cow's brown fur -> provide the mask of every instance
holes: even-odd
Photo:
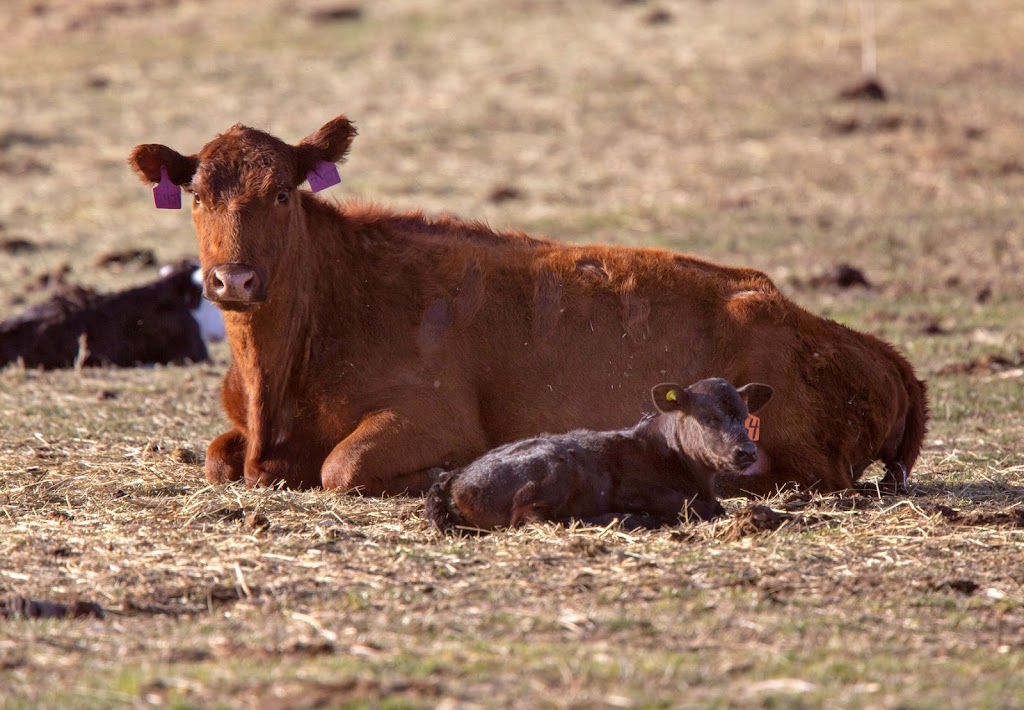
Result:
[[[251,127],[235,126],[189,157],[159,145],[137,146],[129,161],[146,182],[159,181],[161,165],[199,198],[192,211],[206,278],[220,265],[244,265],[261,279],[267,298],[243,294],[222,302],[233,361],[224,381],[223,403],[233,428],[210,443],[206,465],[208,480],[313,486],[375,494],[422,491],[430,484],[430,468],[459,466],[500,444],[544,432],[620,428],[635,420],[648,382],[669,379],[692,382],[716,374],[735,382],[764,381],[777,393],[763,414],[759,461],[748,475],[734,477],[723,490],[762,494],[792,483],[827,491],[850,488],[872,460],[882,460],[893,483],[917,460],[926,422],[925,389],[905,359],[886,343],[811,314],[787,299],[763,272],[717,265],[664,250],[600,246],[572,246],[445,217],[434,219],[353,202],[337,204],[296,188],[318,160],[340,161],[356,131],[342,115],[293,147]]]

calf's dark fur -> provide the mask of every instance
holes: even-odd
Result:
[[[150,363],[197,362],[208,360],[208,353],[191,310],[197,307],[201,294],[192,280],[195,264],[185,263],[174,268],[165,276],[151,283],[116,293],[97,294],[87,289],[74,287],[57,294],[48,301],[0,323],[0,366],[20,360],[28,367],[41,367],[47,369],[73,367],[78,361],[87,366],[100,365],[131,366]]]
[[[738,389],[722,378],[708,378],[687,387],[668,383],[654,387],[651,394],[658,413],[627,429],[607,432],[579,430],[560,435],[546,435],[507,444],[491,451],[465,467],[441,474],[426,497],[426,514],[439,529],[467,528],[487,530],[543,520],[559,521],[580,520],[593,524],[605,524],[617,518],[627,527],[655,527],[677,523],[681,513],[707,520],[725,513],[714,492],[713,477],[720,472],[738,473],[757,460],[757,448],[747,435],[746,418],[769,402],[773,388],[754,382]]]

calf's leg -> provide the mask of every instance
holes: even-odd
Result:
[[[516,491],[513,496],[508,526],[514,528],[530,522],[555,521],[568,515],[573,515],[573,487],[580,485],[579,474],[571,456],[567,458],[558,457],[548,462],[534,462],[529,472],[520,470],[520,476],[527,472],[530,479]],[[484,498],[485,504],[492,501],[496,503],[503,497],[502,484],[493,482],[489,485],[491,495]]]

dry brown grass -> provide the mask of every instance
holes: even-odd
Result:
[[[293,706],[381,700],[432,704],[444,698],[486,705],[691,703],[794,697],[815,704],[838,694],[852,705],[942,700],[952,691],[942,678],[982,674],[954,690],[963,701],[1014,697],[1024,636],[1024,576],[1018,563],[1024,535],[1019,471],[999,471],[999,480],[949,485],[925,467],[924,481],[909,498],[791,496],[762,503],[730,500],[727,520],[668,531],[625,533],[618,530],[540,526],[486,537],[442,538],[422,520],[418,499],[375,500],[204,485],[187,449],[215,417],[207,414],[192,422],[191,402],[159,391],[167,424],[158,438],[127,434],[119,441],[86,441],[64,433],[49,439],[20,426],[9,431],[18,467],[5,473],[0,500],[3,587],[24,597],[97,602],[108,612],[105,620],[7,621],[0,656],[9,687],[28,702],[60,703],[73,696],[104,705],[122,702],[250,705],[271,701]],[[67,374],[50,395],[81,403],[86,427],[129,414],[111,411],[122,396],[83,408],[114,373]],[[170,369],[190,396],[206,376]],[[67,681],[55,688],[44,681],[60,674]]]
[[[44,296],[39,277],[68,263],[71,279],[109,289],[150,278],[140,266],[98,270],[93,264],[111,250],[149,247],[165,262],[195,252],[187,215],[157,211],[123,162],[134,144],[157,140],[190,151],[238,120],[296,140],[342,110],[355,119],[361,132],[337,192],[462,215],[575,240],[657,244],[763,268],[808,307],[898,342],[930,382],[934,418],[911,496],[899,498],[789,496],[760,503],[728,501],[729,519],[657,533],[544,526],[482,537],[442,538],[421,519],[418,499],[375,500],[203,484],[200,452],[222,425],[216,395],[227,353],[200,367],[41,373],[9,368],[0,373],[0,592],[30,599],[98,602],[105,619],[0,619],[0,706],[485,706],[1020,706],[1024,689],[1024,459],[1021,455],[1024,235],[1021,217],[1024,11],[1013,1],[878,3],[880,69],[893,100],[873,105],[836,100],[859,67],[856,3],[608,2],[368,2],[354,21],[314,22],[304,4],[127,0],[17,0],[0,21],[6,47],[0,58],[0,242],[23,238],[39,247],[0,258],[0,306],[11,312]],[[871,289],[823,288],[812,280],[845,260],[865,270]]]

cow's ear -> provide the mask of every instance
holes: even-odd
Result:
[[[344,159],[357,132],[353,124],[343,115],[339,115],[310,135],[300,141],[297,147],[299,152],[300,166],[300,172],[303,176],[310,170],[314,169],[320,162],[336,163]]]
[[[738,393],[746,400],[749,413],[754,413],[761,409],[772,398],[773,392],[773,388],[767,385],[758,383],[751,383],[739,388]]]
[[[153,183],[161,183],[161,167],[165,167],[169,178],[175,185],[188,185],[191,181],[198,165],[198,156],[184,156],[170,148],[159,144],[145,144],[137,146],[132,152],[128,161],[133,170],[141,177],[144,182]]]
[[[652,398],[656,408],[660,411],[666,413],[686,409],[690,396],[688,392],[683,386],[673,383],[662,383],[652,388]]]

